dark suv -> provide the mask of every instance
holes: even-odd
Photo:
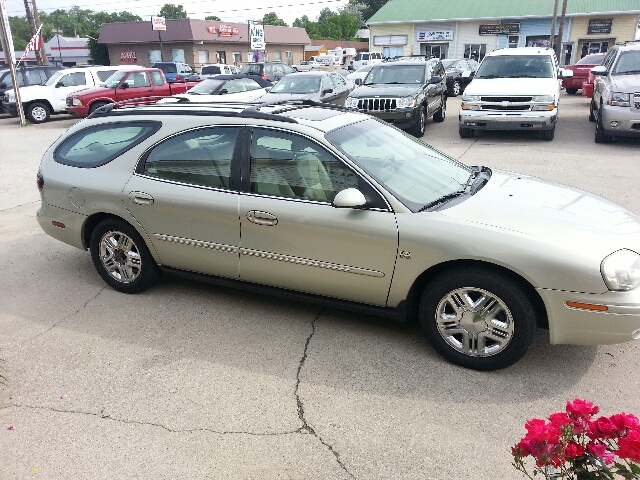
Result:
[[[268,80],[274,83],[280,80],[284,76],[297,71],[287,64],[282,62],[260,62],[258,63],[249,63],[244,66],[241,72],[242,74],[257,75],[261,76],[263,79]]]
[[[16,69],[16,73],[18,81],[18,86],[41,85],[55,72],[63,68],[63,67],[51,65],[37,65],[35,66],[21,66]],[[5,91],[13,88],[13,83],[9,69],[4,70],[0,70],[0,99],[4,96]]]
[[[351,93],[345,102],[345,106],[364,112],[393,124],[399,128],[409,130],[414,136],[423,137],[427,118],[433,116],[435,122],[444,122],[446,111],[446,87],[445,70],[439,58],[427,59],[420,58],[386,61],[375,65],[363,81],[355,80],[360,86]]]

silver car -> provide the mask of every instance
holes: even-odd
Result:
[[[172,104],[113,109],[95,113],[72,127],[51,146],[42,159],[37,179],[42,203],[36,217],[44,232],[67,244],[90,251],[95,268],[107,284],[123,293],[137,293],[154,285],[164,272],[345,308],[405,321],[416,318],[434,349],[452,363],[478,370],[502,369],[518,361],[530,347],[536,327],[548,328],[550,343],[609,344],[636,340],[640,335],[640,217],[613,202],[576,189],[509,172],[462,164],[399,130],[369,116],[330,105],[313,106],[292,102],[278,105],[236,104],[216,105]]]

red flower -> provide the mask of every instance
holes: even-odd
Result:
[[[596,420],[588,423],[586,430],[587,435],[593,440],[598,439],[608,439],[615,438],[620,435],[618,435],[618,427],[612,422],[610,418],[602,416]]]
[[[616,453],[620,458],[624,458],[629,459],[635,462],[640,462],[640,431],[636,430],[631,430],[626,437],[622,437],[618,439],[619,448]]]
[[[640,429],[640,422],[638,418],[631,414],[627,414],[623,412],[622,413],[614,415],[610,417],[611,422],[615,425],[618,433],[618,436],[622,436],[626,435],[628,430],[636,430]]]
[[[594,405],[593,402],[588,402],[584,400],[576,398],[573,402],[567,402],[566,407],[566,412],[570,418],[578,419],[583,418],[589,421],[591,415],[595,414],[599,412],[599,407]]]
[[[548,417],[551,423],[559,427],[562,427],[571,423],[572,423],[572,421],[567,415],[565,412],[561,412],[557,413],[553,413]]]
[[[587,445],[587,449],[590,454],[595,457],[599,457],[603,459],[606,464],[612,463],[614,459],[614,454],[607,451],[606,445],[600,443],[596,443],[592,442]]]
[[[566,457],[571,458],[575,458],[580,456],[584,454],[585,452],[585,448],[581,445],[575,442],[569,442],[566,447],[564,452]]]

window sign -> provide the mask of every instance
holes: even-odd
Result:
[[[229,25],[219,25],[218,28],[218,32],[219,36],[225,37],[229,37],[232,36],[232,27]]]
[[[121,52],[120,55],[120,63],[123,64],[137,64],[136,52],[135,51],[133,52]]]
[[[434,41],[449,40],[453,40],[453,30],[426,30],[422,31],[417,31],[417,40],[423,42]]]
[[[607,19],[590,19],[588,27],[588,34],[610,34],[611,32],[613,18],[609,18]]]
[[[503,24],[481,24],[479,27],[479,35],[494,35],[517,34],[519,33],[520,25],[519,23],[507,23]]]

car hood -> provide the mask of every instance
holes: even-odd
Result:
[[[613,90],[611,91],[616,91],[626,93],[632,93],[640,91],[640,74],[636,74],[632,75],[630,74],[628,75],[618,75],[612,76],[612,84]]]
[[[359,98],[380,96],[378,97],[404,97],[412,95],[417,92],[422,85],[418,86],[402,85],[374,85],[368,86],[361,86],[352,91],[349,96]]]
[[[498,170],[494,170],[491,178],[483,188],[470,198],[440,212],[443,216],[521,233],[531,237],[537,237],[546,243],[589,250],[601,259],[621,248],[631,248],[640,251],[640,216],[614,202],[582,190],[532,177]]]
[[[298,100],[318,100],[319,95],[317,93],[311,94],[300,94],[278,93],[272,93],[270,92],[258,98],[257,101],[269,103],[281,101]]]
[[[494,95],[498,96],[511,95],[547,95],[554,94],[559,88],[559,84],[557,79],[549,78],[506,78],[486,79],[474,78],[465,89],[465,95]]]
[[[116,89],[105,87],[91,87],[80,90],[76,91],[68,95],[72,97],[77,97],[86,95],[90,95],[94,94],[99,95],[103,94],[108,91],[111,92]]]

